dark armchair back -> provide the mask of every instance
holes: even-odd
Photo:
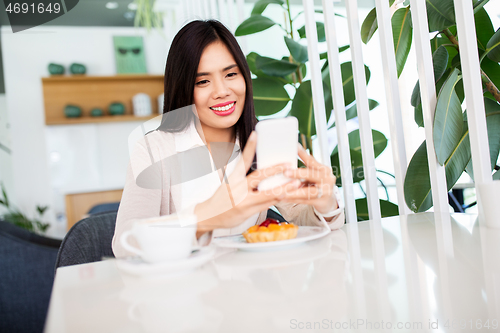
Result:
[[[59,246],[61,241],[37,235],[4,221],[0,221],[0,332],[42,332],[43,330],[51,293],[54,277],[54,267]]]

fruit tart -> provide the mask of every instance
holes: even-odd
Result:
[[[296,238],[298,230],[298,226],[291,224],[287,222],[279,222],[274,219],[268,218],[259,225],[255,225],[246,230],[243,235],[248,243],[266,242],[284,240]]]

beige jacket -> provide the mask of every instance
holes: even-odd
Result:
[[[186,174],[185,170],[190,168],[193,173],[193,159],[186,158],[186,153],[189,148],[203,149],[203,142],[197,133],[195,128],[191,125],[185,132],[177,133],[169,133],[157,130],[142,137],[135,145],[129,164],[123,193],[118,213],[112,245],[113,252],[117,258],[132,255],[120,245],[119,239],[125,231],[131,229],[134,222],[138,220],[172,214],[180,211],[187,212],[194,211],[195,204],[203,201],[203,195],[208,199],[214,193],[216,189],[203,188],[199,189],[200,193],[195,193],[191,187],[186,194]],[[285,219],[298,225],[320,226],[322,217],[315,214],[313,208],[307,205],[286,203],[280,203],[275,206]],[[229,229],[218,229],[214,231],[214,236],[240,233],[252,225],[260,223],[266,219],[267,210],[250,218],[237,228]],[[336,216],[328,224],[332,230],[340,228],[344,223],[344,216],[343,207],[336,188],[340,208],[336,210]],[[207,158],[199,158],[199,153],[195,158],[195,171],[201,169]],[[201,201],[189,203],[186,208],[186,203],[191,196],[196,197]],[[206,154],[201,157],[207,157],[210,161],[210,155]],[[233,153],[241,155],[238,149]],[[230,163],[237,163],[237,158]]]

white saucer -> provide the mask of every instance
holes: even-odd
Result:
[[[212,243],[220,247],[230,248],[234,248],[246,251],[264,251],[278,249],[295,246],[305,242],[320,238],[330,233],[330,230],[323,227],[309,226],[299,226],[299,229],[296,238],[292,239],[270,242],[248,243],[242,235],[217,237],[213,239]]]
[[[193,252],[188,258],[181,260],[170,262],[148,263],[139,258],[135,259],[117,259],[117,268],[122,271],[131,275],[140,276],[147,276],[160,275],[184,272],[201,266],[213,258],[215,252],[215,248],[211,246],[203,247]]]

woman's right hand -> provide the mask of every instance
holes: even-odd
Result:
[[[258,191],[257,188],[259,183],[266,178],[283,172],[291,167],[286,165],[278,165],[260,170],[255,170],[247,176],[246,175],[252,164],[255,156],[257,136],[254,131],[249,138],[246,145],[241,158],[232,174],[228,178],[227,182],[223,183],[210,199],[197,205],[194,211],[198,218],[198,231],[201,233],[213,230],[217,228],[232,228],[242,223],[251,216],[268,208],[283,199],[288,192],[297,189],[300,185],[300,181],[295,181],[268,191]]]

